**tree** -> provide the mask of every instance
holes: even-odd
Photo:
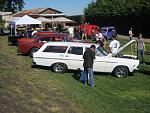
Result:
[[[84,9],[84,15],[86,19],[87,22],[101,26],[106,26],[110,25],[114,26],[118,29],[117,31],[122,34],[127,34],[129,27],[133,27],[134,29],[134,34],[138,36],[138,33],[141,32],[146,36],[150,36],[149,29],[150,23],[149,25],[150,15],[150,0],[96,0],[95,2],[91,2],[88,6],[88,7]]]
[[[3,20],[1,14],[0,17],[0,28],[3,28],[4,26],[5,21]]]
[[[1,0],[0,3],[0,11],[6,11],[14,13],[17,11],[21,11],[24,6],[24,0]]]
[[[84,9],[84,12],[85,16],[90,16],[94,15],[101,16],[106,16],[104,17],[109,16],[107,17],[114,16],[141,16],[142,14],[146,14],[146,15],[150,14],[150,0],[98,0],[95,2],[93,2],[89,4],[87,8]]]

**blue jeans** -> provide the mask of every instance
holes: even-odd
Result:
[[[137,53],[137,57],[139,60],[141,56],[141,63],[144,63],[144,50],[138,50]]]
[[[93,75],[94,76],[93,68],[84,68],[84,72],[86,73],[85,76],[84,81],[85,79],[85,85],[88,80],[87,78],[88,76],[89,73],[90,83],[91,87],[94,87],[95,86],[94,81]]]

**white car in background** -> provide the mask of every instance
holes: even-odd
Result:
[[[92,44],[87,43],[71,42],[51,42],[49,43],[45,43],[37,52],[33,54],[33,63],[36,65],[44,66],[48,66],[51,67],[52,71],[58,73],[63,73],[67,71],[67,69],[76,70],[83,70],[83,57],[82,59],[85,50],[91,46]],[[96,58],[94,61],[94,71],[97,72],[102,72],[111,73],[114,75],[112,76],[120,77],[124,77],[128,75],[135,70],[139,70],[137,68],[139,64],[139,60],[136,59],[128,55],[127,56],[117,57],[113,57],[109,56],[106,52],[99,48],[97,44],[96,46]],[[124,47],[129,45],[129,43],[128,43],[119,50],[124,49]],[[130,43],[132,42],[131,40]]]

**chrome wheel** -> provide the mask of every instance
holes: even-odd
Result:
[[[123,66],[120,66],[116,67],[114,71],[114,75],[119,78],[126,77],[129,73],[129,71],[127,67]]]
[[[53,63],[52,70],[57,73],[62,73],[66,72],[67,68],[67,66],[65,64],[61,63],[55,63],[54,65]]]

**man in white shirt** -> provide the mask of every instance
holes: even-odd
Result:
[[[95,34],[96,40],[96,41],[101,40],[99,39],[104,38],[101,32],[99,31]]]
[[[68,29],[69,34],[72,39],[74,36],[74,30],[73,26],[70,26]]]
[[[119,46],[120,48],[120,43],[119,42],[116,38],[118,37],[114,35],[112,38],[113,39],[110,43],[109,46],[109,50],[112,55],[112,56],[116,56],[118,52]]]
[[[129,40],[132,40],[133,33],[132,32],[132,28],[130,28],[128,35],[129,33]]]

